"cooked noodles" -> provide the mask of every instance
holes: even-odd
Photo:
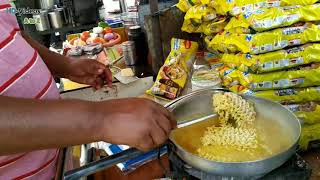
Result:
[[[212,147],[220,146],[226,150],[241,151],[249,153],[254,149],[258,148],[258,139],[257,135],[256,130],[253,125],[256,118],[256,113],[252,104],[244,99],[240,96],[233,93],[218,93],[213,95],[213,105],[214,111],[219,115],[220,127],[214,126],[208,127],[201,139],[202,146],[197,150],[198,154],[202,157],[213,160],[230,161],[230,157],[217,154],[217,152],[207,150],[209,149],[205,146],[214,146]]]

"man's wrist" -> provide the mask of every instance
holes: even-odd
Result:
[[[57,69],[56,75],[61,78],[65,78],[70,79],[71,75],[72,67],[70,58],[66,57],[61,55],[60,60],[61,58],[61,66],[60,64],[58,71]]]

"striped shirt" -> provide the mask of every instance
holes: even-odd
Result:
[[[0,0],[0,95],[14,97],[40,99],[58,99],[60,95],[50,72],[35,49],[30,46],[23,38],[20,33],[18,24],[15,15],[7,13],[7,8],[11,7],[7,0]],[[56,163],[59,150],[57,149],[50,149],[5,156],[0,156],[0,180],[5,179],[50,179],[54,177],[56,169]]]

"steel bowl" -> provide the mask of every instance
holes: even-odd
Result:
[[[286,130],[293,139],[292,144],[286,149],[279,153],[267,158],[254,161],[244,162],[219,162],[205,159],[187,151],[175,141],[175,140],[171,135],[170,139],[175,145],[177,155],[189,165],[195,168],[212,174],[237,177],[237,176],[256,177],[262,176],[277,168],[283,164],[296,152],[301,131],[301,126],[297,117],[285,107],[278,103],[258,97],[243,95],[244,98],[253,102],[257,113],[257,118],[272,119],[279,122],[281,126],[287,128]],[[174,101],[165,106],[172,111],[176,118],[179,124],[188,122],[191,119],[199,118],[214,113],[212,109],[212,94],[220,92],[223,90],[211,89],[206,89],[193,92]]]

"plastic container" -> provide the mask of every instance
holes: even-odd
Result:
[[[221,80],[218,73],[214,70],[207,70],[199,69],[201,70],[196,70],[193,74],[191,80],[192,87],[192,91],[199,90],[199,89],[216,88],[220,88],[221,86]]]

